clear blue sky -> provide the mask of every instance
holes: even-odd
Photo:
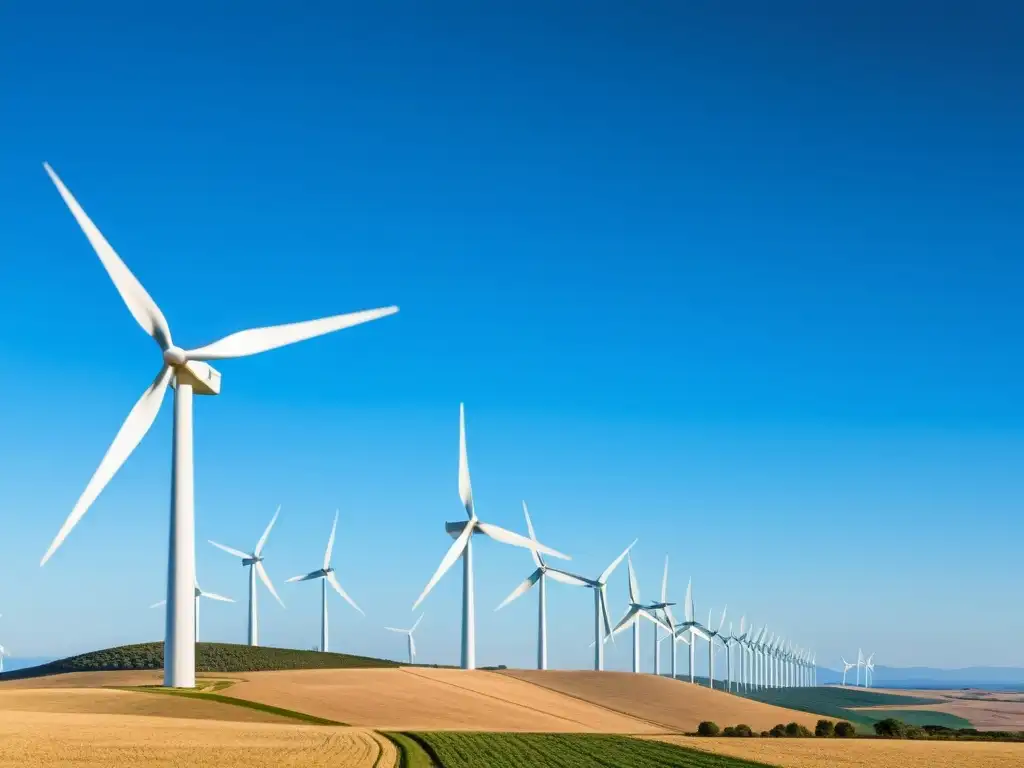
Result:
[[[465,400],[477,507],[484,519],[522,531],[520,499],[529,500],[541,540],[574,554],[573,567],[593,576],[633,538],[643,595],[653,597],[668,552],[676,600],[694,574],[699,616],[724,604],[815,648],[826,665],[862,646],[885,665],[1023,664],[1024,616],[1013,601],[1022,590],[1024,243],[1024,23],[1015,4],[796,3],[608,2],[255,4],[211,11],[206,5],[13,3],[0,10],[0,40],[6,59],[0,127],[0,370],[4,371],[0,488],[0,639],[15,655],[62,654],[162,636],[162,613],[146,607],[164,595],[169,485],[170,403],[138,450],[45,569],[37,564],[131,406],[159,367],[158,354],[133,321],[40,165],[48,159],[159,303],[183,346],[196,346],[238,329],[397,303],[399,316],[289,349],[222,365],[223,395],[196,404],[197,561],[202,585],[240,600],[203,611],[203,638],[244,642],[245,573],[205,539],[251,548],[278,502],[284,507],[266,562],[289,608],[262,599],[264,642],[308,648],[317,642],[318,588],[283,580],[318,565],[335,508],[342,509],[335,567],[367,618],[332,599],[332,645],[341,651],[400,656],[405,645],[380,626],[412,623],[410,607],[449,544],[442,523],[461,518],[456,486],[458,401]],[[477,550],[479,663],[530,664],[534,656],[536,596],[490,611],[531,570],[528,554],[483,541]],[[552,665],[588,666],[592,603],[589,594],[551,586]],[[427,600],[418,644],[424,661],[457,660],[460,574],[454,570]],[[979,628],[950,644],[941,632],[954,619]],[[624,573],[613,589],[614,613],[625,603]],[[609,664],[628,665],[628,643],[619,643]]]

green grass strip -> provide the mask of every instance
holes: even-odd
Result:
[[[412,735],[398,732],[382,732],[383,735],[395,744],[399,753],[399,768],[434,768],[438,765],[421,742]]]
[[[172,689],[144,686],[136,687],[112,687],[118,690],[141,692],[213,701],[260,711],[309,724],[337,726],[345,726],[345,723],[322,718],[300,712],[248,700],[215,693],[182,689]]]

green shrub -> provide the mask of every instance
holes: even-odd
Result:
[[[762,738],[766,738],[770,736],[771,735],[769,731],[761,731],[760,733],[760,737]]]
[[[740,724],[735,726],[734,730],[737,737],[749,738],[755,736],[750,726],[745,724]]]
[[[855,737],[856,733],[854,726],[849,721],[841,721],[835,724],[834,732],[835,738],[851,738]]]
[[[786,728],[784,724],[778,724],[769,731],[769,736],[777,738],[782,738],[786,736]]]
[[[833,722],[829,720],[823,719],[817,722],[814,736],[824,738],[830,738],[834,736],[835,732],[835,727]]]
[[[699,736],[713,737],[720,735],[720,729],[718,725],[711,721],[703,721],[699,724],[697,732]]]
[[[722,736],[727,737],[736,737],[736,729],[732,726],[726,726],[722,731]]]
[[[874,723],[874,728],[876,734],[880,737],[902,739],[907,737],[908,725],[902,721],[894,718],[887,718]]]
[[[785,736],[793,738],[800,736],[800,725],[795,722],[789,722],[785,727]]]

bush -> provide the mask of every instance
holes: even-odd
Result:
[[[770,736],[771,735],[769,731],[761,731],[760,733],[760,737],[762,738],[766,738]]]
[[[925,739],[929,736],[925,730],[921,727],[913,725],[907,725],[906,738],[909,739]]]
[[[854,726],[847,721],[840,721],[835,725],[834,734],[836,738],[851,738],[855,737],[856,733]]]
[[[834,736],[835,728],[833,721],[822,719],[817,722],[814,735],[817,737],[826,738],[830,738]]]
[[[769,731],[769,736],[777,738],[782,738],[786,736],[786,727],[782,724],[778,724]]]
[[[711,721],[703,721],[699,724],[697,732],[699,736],[703,736],[712,737],[720,735],[720,729],[718,725]]]
[[[726,726],[722,732],[722,736],[729,737],[736,737],[736,729],[732,726]]]
[[[785,735],[788,737],[798,737],[800,734],[800,726],[795,722],[791,722],[785,726]]]
[[[900,720],[893,718],[887,718],[877,722],[873,725],[876,734],[881,737],[902,739],[907,737],[907,724]]]
[[[740,724],[735,726],[734,730],[737,737],[749,738],[755,736],[750,726],[745,724]]]

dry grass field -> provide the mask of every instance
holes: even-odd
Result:
[[[987,691],[972,689],[948,690],[906,690],[872,689],[881,692],[941,699],[944,703],[932,705],[924,705],[913,707],[875,707],[869,709],[917,709],[944,712],[964,718],[980,730],[1024,730],[1024,693],[1015,692]]]
[[[77,768],[109,768],[116,765],[137,768],[259,768],[306,767],[389,768],[398,764],[395,749],[380,736],[364,729],[247,723],[123,715],[92,715],[5,711],[0,719],[0,768],[38,768],[44,766],[73,766]]]
[[[942,742],[869,739],[781,739],[697,738],[674,736],[648,737],[708,752],[789,768],[962,768],[1020,768],[1024,763],[1024,744],[971,742]]]
[[[278,706],[353,725],[392,730],[467,730],[561,732],[655,733],[665,729],[504,675],[481,671],[400,668],[263,672],[246,674],[245,679],[224,692],[231,696]]]
[[[530,682],[664,727],[669,730],[693,732],[702,720],[711,720],[723,727],[744,723],[758,731],[767,730],[779,723],[797,722],[813,729],[820,716],[769,705],[664,677],[618,672],[509,670],[499,674]]]

